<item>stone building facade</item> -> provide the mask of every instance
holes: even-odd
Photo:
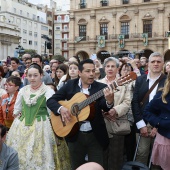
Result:
[[[170,59],[170,53],[167,34],[170,29],[170,0],[89,0],[91,1],[83,0],[70,0],[70,20],[69,27],[70,31],[69,38],[69,56],[78,55],[81,59],[90,58],[91,54],[95,54],[103,60],[106,56],[115,55],[121,56],[123,54],[133,53],[137,56],[145,55],[147,57],[153,52],[157,51],[164,55],[165,59]],[[103,47],[99,45],[101,36],[105,38]],[[119,45],[123,42],[123,46]]]

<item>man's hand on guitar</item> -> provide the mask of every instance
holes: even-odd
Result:
[[[61,107],[60,112],[62,119],[62,121],[68,123],[66,122],[70,122],[71,118],[71,115],[68,109],[64,107]]]
[[[111,105],[112,103],[113,105],[114,97],[114,91],[113,90],[115,89],[113,89],[109,86],[103,90],[104,95],[107,102],[107,104]]]

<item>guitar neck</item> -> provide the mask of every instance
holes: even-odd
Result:
[[[99,98],[104,95],[103,90],[105,88],[102,89],[89,97],[85,100],[79,104],[80,111],[82,109],[93,102]],[[113,91],[115,87],[116,89],[118,86],[116,81],[113,82],[114,86],[114,88],[112,84],[110,84],[110,86],[112,89]]]
[[[103,90],[102,88],[101,90],[87,98],[87,99],[80,103],[79,104],[79,108],[80,110],[87,106],[99,98],[104,95]]]
[[[137,76],[136,73],[132,72],[130,72],[130,73],[124,76],[119,78],[117,81],[113,81],[110,85],[110,86],[112,89],[113,91],[115,88],[115,91],[117,87],[120,86],[121,86],[130,82],[134,80],[136,80]],[[93,102],[99,98],[104,95],[103,90],[102,88],[101,90],[96,93],[92,95],[82,102],[78,104],[79,108],[80,111],[82,109]]]

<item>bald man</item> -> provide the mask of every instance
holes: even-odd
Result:
[[[77,168],[76,170],[104,170],[102,166],[94,162],[88,162],[90,163],[86,163]]]

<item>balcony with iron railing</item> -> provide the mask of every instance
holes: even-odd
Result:
[[[89,36],[75,36],[75,40],[76,42],[85,41],[89,41]]]
[[[62,42],[66,42],[70,39],[66,38],[62,38],[61,40]]]
[[[108,6],[108,0],[101,0],[100,2],[101,6]]]
[[[62,49],[60,50],[64,51],[68,51],[68,47],[62,47]]]
[[[101,36],[105,36],[105,40],[108,40],[108,35],[97,35],[96,38],[97,41],[98,39],[98,37]]]
[[[80,9],[83,9],[87,7],[87,4],[85,3],[80,3],[79,6]]]
[[[86,41],[92,40],[93,41],[98,41],[98,37],[103,35],[96,35],[96,38],[95,39],[91,38],[88,36],[75,36],[75,42]],[[144,33],[132,33],[124,35],[125,40],[126,39],[130,39],[128,40],[133,39],[142,39],[142,34]],[[159,33],[155,32],[149,32],[148,34],[148,38],[156,38],[160,37],[158,38],[163,37],[161,38],[166,37],[167,37],[167,32],[165,32],[165,35],[160,35]],[[121,34],[108,34],[110,35],[105,35],[105,40],[118,40],[119,36],[119,35],[123,35]],[[170,36],[170,33],[169,34]]]
[[[69,32],[69,29],[62,29],[61,32]]]
[[[69,20],[64,20],[66,19],[62,20],[54,20],[54,23],[69,23]]]

